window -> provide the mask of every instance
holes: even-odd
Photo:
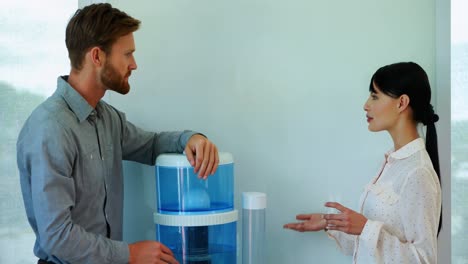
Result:
[[[55,91],[57,75],[68,74],[70,68],[65,43],[65,28],[68,21],[78,6],[78,1],[48,0],[35,1],[21,0],[2,1],[0,9],[0,61],[0,71],[0,185],[0,263],[34,263],[38,261],[33,252],[35,236],[27,220],[24,208],[16,163],[16,141],[22,125],[33,109]]]
[[[464,264],[468,263],[468,253],[467,249],[468,239],[468,165],[468,86],[468,35],[466,30],[468,27],[468,18],[465,13],[468,8],[468,3],[464,0],[452,0],[451,13],[451,72],[451,134],[452,142],[451,146],[452,152],[451,162],[452,174],[452,228],[451,232],[452,238],[452,263],[459,264]]]

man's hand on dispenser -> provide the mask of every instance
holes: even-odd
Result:
[[[194,168],[194,172],[197,173],[200,178],[206,179],[210,175],[214,174],[218,166],[219,161],[219,157],[218,152],[216,145],[200,134],[194,134],[189,140],[186,145],[185,149],[185,153],[189,162]]]
[[[313,214],[300,214],[296,216],[296,219],[301,221],[302,222],[290,223],[286,224],[282,227],[294,230],[299,232],[316,231],[324,230],[327,226],[327,222],[324,218],[324,214],[315,213]]]
[[[173,254],[171,250],[162,244],[158,242],[154,241],[143,241],[129,244],[129,264],[144,264],[149,263],[156,264],[163,263],[176,264],[180,263],[175,259]]]

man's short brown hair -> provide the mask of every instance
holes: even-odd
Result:
[[[141,22],[107,3],[101,3],[87,6],[82,9],[78,9],[69,22],[66,29],[66,40],[65,40],[69,55],[71,67],[78,70],[81,70],[85,54],[91,48],[96,46],[102,49],[107,54],[111,52],[111,47],[119,37],[132,33],[138,29]]]

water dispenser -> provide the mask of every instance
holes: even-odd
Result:
[[[238,213],[234,208],[234,166],[232,154],[219,152],[220,161],[216,173],[205,180],[199,179],[193,168],[187,160],[186,156],[181,154],[161,154],[156,161],[156,176],[157,210],[154,215],[154,221],[156,225],[156,239],[171,249],[178,261],[182,264],[236,264],[237,240],[236,242]]]

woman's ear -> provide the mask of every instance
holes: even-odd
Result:
[[[410,101],[410,99],[408,95],[404,94],[398,98],[398,108],[399,112],[401,112],[405,110],[409,107]]]

